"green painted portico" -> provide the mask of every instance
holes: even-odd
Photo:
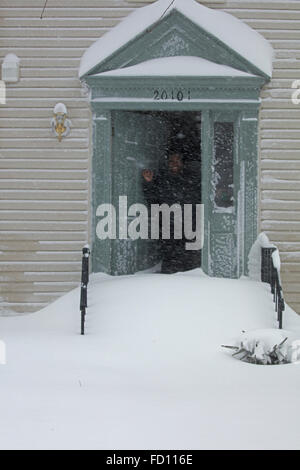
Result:
[[[99,240],[96,235],[97,207],[107,202],[117,206],[119,196],[127,194],[129,205],[143,201],[139,182],[142,167],[157,168],[166,142],[164,119],[169,113],[195,113],[201,123],[202,202],[204,206],[205,239],[202,255],[202,267],[208,275],[235,278],[247,273],[247,260],[249,251],[257,236],[258,148],[258,125],[261,89],[270,78],[272,67],[272,51],[265,39],[238,20],[229,15],[205,8],[193,0],[176,0],[168,10],[171,1],[161,0],[151,5],[137,10],[109,33],[92,45],[83,57],[79,76],[90,86],[90,97],[93,114],[92,215],[92,271],[116,274],[128,274],[150,267],[157,261],[153,243],[142,240]],[[232,128],[233,200],[231,207],[218,207],[215,202],[216,158],[215,144],[217,129],[226,123]],[[239,35],[235,43],[232,37],[235,32]]]

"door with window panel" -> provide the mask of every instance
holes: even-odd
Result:
[[[167,141],[166,124],[162,117],[156,113],[150,113],[126,111],[117,111],[112,114],[112,120],[114,131],[112,146],[113,151],[112,160],[112,199],[114,206],[118,207],[120,196],[127,196],[128,209],[132,204],[146,204],[143,191],[142,180],[142,169],[152,169],[156,174],[163,159]],[[154,267],[160,261],[160,246],[157,240],[145,239],[132,240],[129,236],[125,239],[118,238],[113,242],[112,255],[112,274],[117,275],[131,274]],[[126,221],[127,225],[134,221],[137,216],[128,216]],[[119,225],[119,215],[117,210],[117,228]]]
[[[203,192],[202,197],[205,207],[205,243],[203,251],[203,269],[211,276],[220,277],[235,278],[239,276],[238,248],[239,240],[238,220],[239,210],[239,189],[240,183],[238,145],[238,115],[231,113],[217,113],[207,112],[203,117],[202,139],[203,171]]]

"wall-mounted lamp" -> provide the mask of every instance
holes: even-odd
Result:
[[[18,82],[19,80],[19,68],[20,60],[15,54],[11,53],[7,54],[3,61],[2,66],[2,80],[5,82]]]
[[[67,136],[70,134],[71,122],[67,117],[67,110],[66,106],[62,103],[57,103],[54,109],[53,116],[53,117],[51,121],[52,134],[59,138],[58,139],[60,143],[62,139],[62,138]]]

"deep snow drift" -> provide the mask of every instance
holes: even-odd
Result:
[[[0,366],[1,383],[0,394],[0,448],[5,449],[15,448],[36,449],[135,449],[259,449],[300,448],[299,408],[300,365],[266,366],[250,365],[237,360],[221,348],[221,344],[230,344],[244,330],[277,327],[275,312],[268,286],[257,281],[215,279],[204,276],[200,269],[189,273],[172,275],[146,274],[117,278],[101,275],[93,276],[89,291],[89,308],[87,318],[87,336],[79,337],[80,318],[78,310],[79,289],[71,292],[40,312],[29,316],[10,318],[0,318],[0,338],[7,343],[7,366]],[[284,327],[300,337],[300,318],[288,307]]]

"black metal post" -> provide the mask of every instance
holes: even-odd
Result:
[[[261,278],[262,282],[266,282],[270,284],[272,288],[272,294],[273,292],[273,281],[272,270],[273,272],[272,253],[277,249],[275,248],[262,248],[261,253],[262,251],[261,270]]]
[[[281,298],[279,302],[279,328],[282,329],[283,327],[283,313],[285,309],[285,303],[283,298]]]
[[[285,304],[283,296],[283,292],[282,287],[280,281],[280,277],[277,269],[275,268],[272,255],[276,248],[262,248],[261,253],[262,253],[261,268],[261,278],[262,282],[266,282],[270,284],[271,288],[271,292],[273,295],[273,300],[275,304],[275,310],[277,314],[277,319],[279,324],[279,328],[282,329],[283,327],[283,313],[285,309]]]
[[[88,246],[85,246],[82,251],[82,263],[81,286],[80,303],[81,321],[81,335],[85,335],[85,323],[87,304],[87,291],[89,280],[89,262],[90,250]]]

